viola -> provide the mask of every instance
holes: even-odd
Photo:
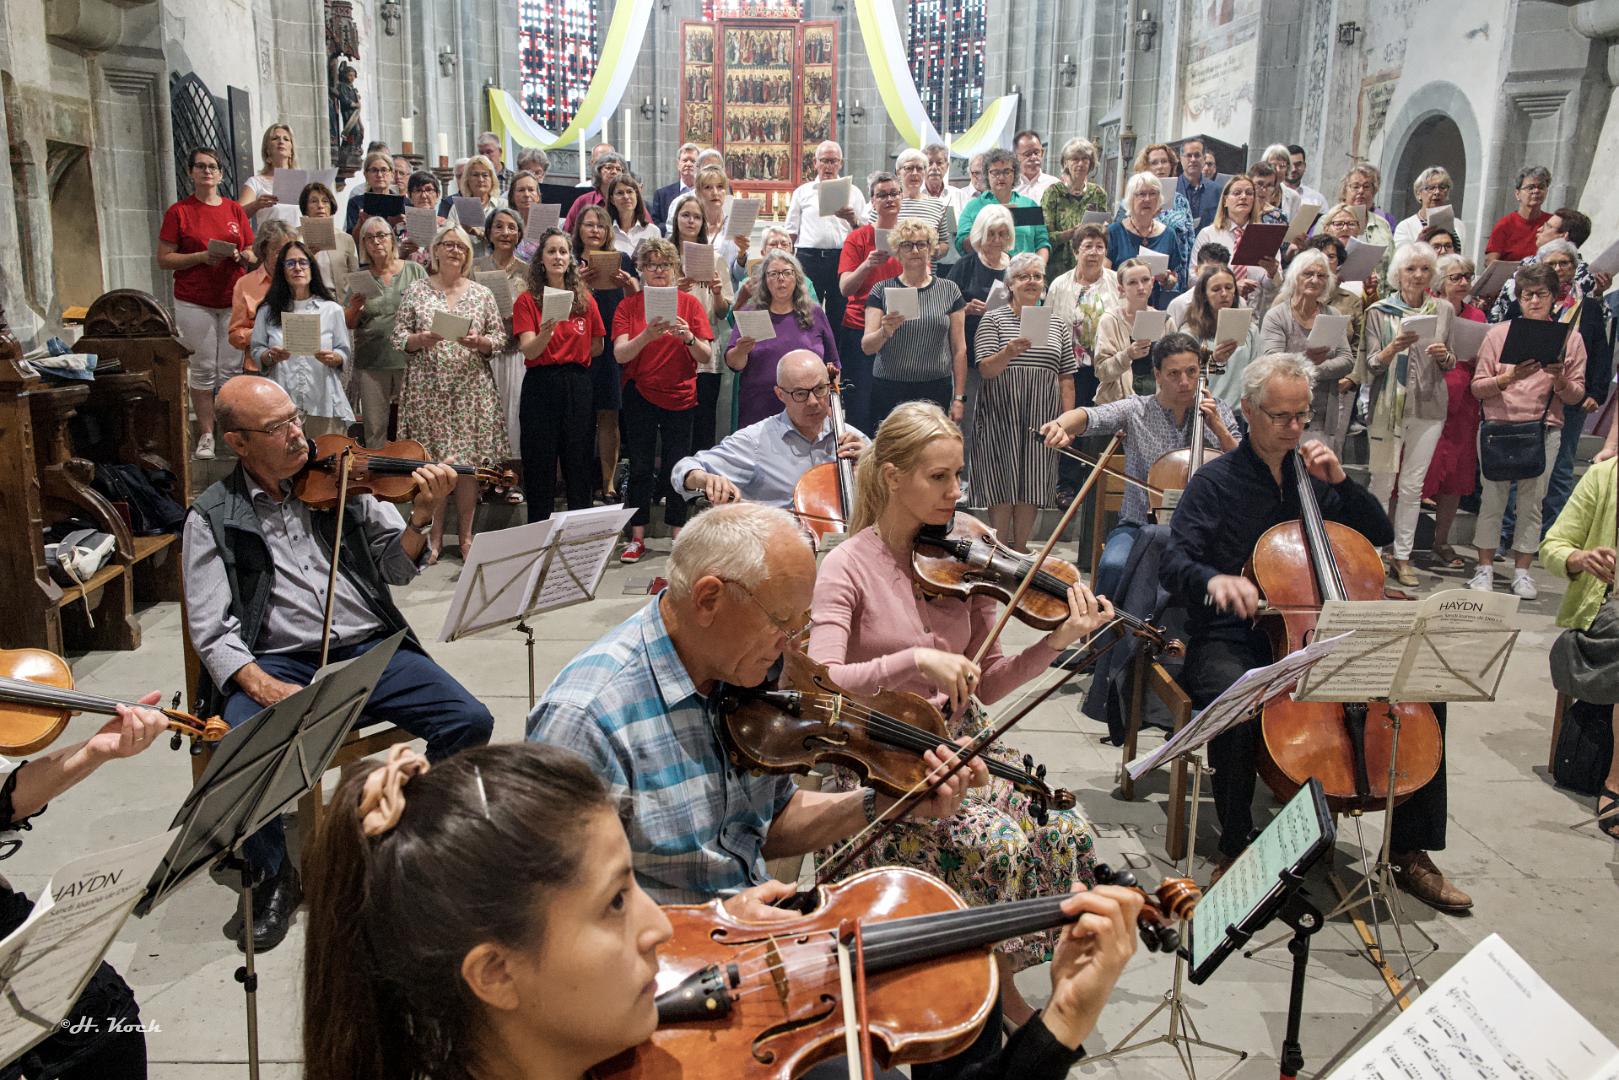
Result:
[[[1394,746],[1393,715],[1400,716],[1395,802],[1401,802],[1436,776],[1442,756],[1442,735],[1432,709],[1427,703],[1353,703],[1299,702],[1283,696],[1262,709],[1258,772],[1279,798],[1288,799],[1312,776],[1320,779],[1330,808],[1339,813],[1383,809],[1389,792],[1389,768]],[[1323,520],[1304,461],[1296,451],[1291,455],[1302,519],[1273,526],[1260,538],[1245,570],[1262,591],[1269,609],[1263,618],[1277,659],[1307,644],[1314,634],[1322,602],[1383,599],[1385,574],[1377,550],[1363,535],[1343,524]]]
[[[126,702],[78,691],[67,663],[53,652],[29,648],[0,651],[0,754],[15,755],[31,753],[47,747],[63,732],[70,717],[77,713],[116,716],[119,706],[144,707],[132,702]],[[174,709],[157,709],[165,716],[178,744],[181,735],[215,743],[228,733],[229,727],[218,716],[204,720]]]
[[[870,870],[819,890],[819,905],[805,916],[764,924],[738,922],[716,901],[703,905],[665,907],[675,933],[659,951],[658,996],[659,1026],[648,1042],[597,1067],[592,1074],[602,1080],[661,1080],[706,1075],[753,1080],[789,1080],[845,1050],[845,1000],[837,953],[843,943],[856,958],[861,1028],[870,1035],[872,1055],[884,1068],[939,1061],[964,1051],[978,1036],[1000,991],[991,946],[1009,938],[1059,927],[1072,920],[1061,909],[1065,894],[970,909],[945,883],[914,869],[893,867]],[[1137,923],[1151,950],[1178,948],[1174,923],[1189,916],[1201,894],[1188,879],[1166,879],[1149,898]]]
[[[819,540],[829,533],[846,533],[848,523],[852,516],[855,491],[853,461],[841,456],[835,456],[834,460],[811,467],[801,477],[793,490],[792,511]],[[841,397],[842,389],[839,377],[833,374],[828,402],[831,425],[831,433],[835,454],[845,432],[845,420]]]
[[[387,443],[379,450],[369,450],[357,441],[342,435],[328,434],[311,441],[308,463],[293,481],[294,496],[314,509],[334,509],[338,504],[338,494],[342,479],[338,470],[346,462],[348,495],[369,494],[382,501],[400,503],[411,501],[416,496],[416,486],[412,473],[431,460],[422,444],[411,440],[398,440]],[[517,478],[513,470],[463,464],[449,464],[458,475],[475,477],[481,487],[501,493],[515,486]]]
[[[956,513],[950,525],[942,528],[924,527],[915,540],[912,565],[913,574],[924,593],[966,600],[975,595],[990,595],[1003,604],[1010,602],[1019,585],[1034,567],[1032,556],[1017,553],[1000,542],[994,530],[970,514]],[[1080,571],[1071,563],[1049,556],[1040,564],[1013,614],[1028,626],[1051,631],[1069,618],[1068,589],[1080,580]],[[1131,614],[1115,608],[1115,618],[1137,636],[1152,642],[1158,649],[1176,651],[1163,631]]]
[[[924,783],[929,771],[922,759],[923,754],[951,741],[941,714],[927,699],[911,693],[887,690],[856,697],[836,686],[825,667],[798,650],[785,651],[782,689],[725,689],[719,696],[719,711],[724,723],[730,757],[738,767],[770,773],[803,773],[823,762],[848,767],[873,788],[896,800]],[[1045,780],[1046,768],[1025,754],[1022,768],[989,756],[983,758],[990,774],[1005,780],[1030,798],[1032,816],[1044,825],[1049,809],[1067,810],[1077,805],[1073,793],[1049,787]]]
[[[1192,475],[1204,464],[1222,456],[1222,452],[1205,446],[1206,422],[1200,404],[1204,399],[1207,383],[1207,370],[1213,365],[1205,351],[1200,354],[1199,376],[1192,409],[1188,447],[1169,451],[1159,456],[1149,467],[1147,483],[1164,493],[1156,496],[1149,490],[1149,507],[1156,512],[1166,504],[1165,496],[1171,491],[1179,492],[1184,490]],[[1223,364],[1215,370],[1224,371]]]

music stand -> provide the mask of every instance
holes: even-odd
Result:
[[[210,762],[177,813],[171,827],[180,830],[134,911],[143,918],[194,876],[224,858],[236,855],[244,841],[318,785],[333,755],[363,711],[375,686],[406,634],[402,630],[356,658],[321,669],[309,685],[255,715],[216,744]],[[252,884],[246,864],[237,857],[229,860],[238,872],[245,950],[244,964],[235,974],[246,995],[250,1079],[258,1078],[258,1036],[252,914]]]
[[[1317,633],[1355,632],[1356,640],[1303,678],[1296,696],[1297,700],[1350,703],[1396,703],[1494,700],[1519,630],[1505,625],[1519,604],[1515,596],[1448,589],[1415,603],[1408,601],[1329,601],[1323,605]],[[1410,985],[1424,988],[1415,964],[1438,950],[1438,943],[1417,923],[1408,924],[1429,941],[1428,953],[1414,961],[1405,940],[1405,928],[1393,878],[1392,827],[1402,718],[1390,707],[1391,743],[1384,807],[1384,829],[1376,864],[1368,865],[1359,812],[1353,815],[1363,870],[1361,880],[1347,890],[1333,878],[1341,894],[1340,903],[1325,915],[1327,919],[1367,906],[1372,912],[1370,932],[1357,922],[1368,957],[1381,972],[1395,1001],[1403,999]],[[1378,905],[1385,909],[1406,969],[1398,978],[1388,966]],[[1280,942],[1279,937],[1249,951],[1250,956]]]
[[[620,505],[561,512],[546,520],[481,535],[460,576],[438,640],[448,642],[503,626],[512,626],[526,638],[530,710],[536,705],[535,636],[527,620],[534,615],[593,599],[620,533],[634,512]]]
[[[1265,704],[1293,688],[1312,667],[1333,652],[1348,635],[1319,639],[1271,665],[1247,672],[1155,750],[1126,764],[1126,771],[1135,781],[1156,768],[1185,757],[1193,776],[1188,842],[1186,846],[1184,876],[1191,877],[1194,863],[1202,776],[1206,770],[1201,753],[1203,747],[1225,731],[1252,718]],[[1187,1076],[1195,1080],[1195,1069],[1190,1050],[1195,1046],[1234,1056],[1239,1063],[1247,1058],[1248,1052],[1203,1040],[1184,1002],[1183,985],[1189,953],[1184,948],[1176,953],[1171,987],[1153,1010],[1121,1039],[1118,1047],[1094,1058],[1101,1061],[1165,1042],[1174,1048]],[[1136,1043],[1131,1041],[1163,1011],[1169,1010],[1168,1032]],[[1214,969],[1210,965],[1203,977]]]

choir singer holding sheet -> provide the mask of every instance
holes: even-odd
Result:
[[[689,501],[701,494],[715,505],[745,500],[783,508],[790,506],[797,481],[812,467],[834,460],[834,456],[855,458],[868,443],[861,432],[845,426],[842,437],[834,448],[830,410],[829,367],[822,358],[809,350],[796,350],[783,356],[777,366],[775,393],[785,410],[735,432],[715,446],[678,460],[670,476],[671,487]]]

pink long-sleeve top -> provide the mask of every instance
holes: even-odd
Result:
[[[848,692],[867,693],[882,689],[913,692],[941,705],[948,697],[936,690],[916,666],[915,651],[921,646],[971,657],[991,630],[999,613],[995,600],[983,596],[965,601],[917,596],[908,563],[902,563],[870,527],[841,542],[821,563],[814,594],[809,656],[828,667],[831,679]],[[1014,656],[1003,654],[998,642],[984,658],[977,696],[985,704],[999,699],[1047,668],[1056,653],[1041,639]]]
[[[1500,323],[1489,330],[1479,351],[1471,392],[1482,402],[1482,412],[1484,420],[1507,421],[1539,420],[1543,414],[1549,427],[1560,429],[1563,425],[1562,409],[1548,406],[1548,399],[1553,396],[1553,377],[1543,369],[1503,390],[1495,380],[1507,370],[1499,361],[1511,323]],[[1566,385],[1560,396],[1565,404],[1578,404],[1585,396],[1584,376],[1587,357],[1583,341],[1577,330],[1572,329],[1565,339],[1562,355]]]

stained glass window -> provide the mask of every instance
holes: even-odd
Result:
[[[927,113],[940,132],[960,133],[978,118],[984,102],[984,62],[987,0],[911,0],[909,16],[909,44],[912,75]]]
[[[552,131],[561,130],[576,112],[596,67],[598,19],[595,0],[519,0],[519,52],[522,104],[529,116]]]

